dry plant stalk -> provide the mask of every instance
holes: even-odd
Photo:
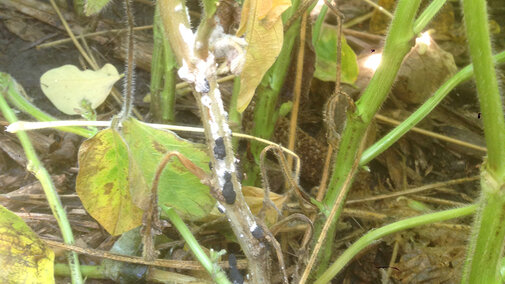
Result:
[[[210,157],[212,168],[211,191],[218,202],[218,207],[227,217],[242,249],[249,262],[249,275],[251,283],[270,283],[270,255],[265,240],[266,234],[260,225],[258,225],[243,197],[240,183],[237,176],[236,161],[232,147],[231,138],[231,131],[227,122],[227,114],[224,110],[223,104],[217,82],[216,65],[213,52],[209,52],[209,38],[213,28],[213,15],[205,15],[196,34],[191,30],[186,8],[182,0],[159,0],[160,12],[165,31],[178,61],[180,68],[178,73],[181,78],[193,85],[194,95],[199,106],[208,147],[211,153]]]

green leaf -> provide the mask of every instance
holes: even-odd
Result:
[[[43,92],[53,104],[57,108],[64,113],[70,115],[80,114],[89,111],[82,107],[82,101],[86,99],[94,110],[96,108],[103,103],[109,94],[115,82],[121,78],[114,66],[110,64],[106,64],[101,69],[96,71],[88,70],[82,71],[72,65],[66,65],[52,69],[44,73],[40,79],[40,84]]]
[[[54,283],[54,252],[42,241],[38,237],[24,222],[22,219],[4,207],[0,205],[0,283]]]
[[[111,0],[87,0],[85,4],[84,11],[86,16],[90,16],[100,12]]]
[[[137,206],[146,209],[153,179],[161,159],[169,152],[176,150],[208,173],[209,158],[204,145],[190,142],[179,137],[172,132],[152,128],[134,119],[129,119],[123,123],[123,136],[129,147],[130,159],[130,190]],[[187,220],[197,220],[207,216],[216,202],[210,194],[208,186],[203,185],[198,178],[189,172],[177,159],[173,158],[167,165],[160,178],[158,193],[158,203],[174,208],[181,217]]]
[[[129,173],[128,164],[128,151],[127,146],[118,132],[112,129],[104,129],[93,137],[82,144],[79,150],[79,163],[80,167],[76,183],[76,191],[88,213],[94,218],[112,235],[118,235],[123,233],[140,225],[141,225],[143,211],[135,205],[132,201],[129,189],[128,178]]]
[[[329,26],[325,25],[321,29],[319,39],[315,44],[316,58],[316,69],[314,75],[317,78],[323,81],[336,81],[336,62],[337,30]],[[357,78],[359,72],[356,55],[352,49],[347,43],[344,37],[342,39],[342,65],[341,63],[342,71],[341,78],[342,82],[352,84]]]

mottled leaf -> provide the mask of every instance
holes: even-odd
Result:
[[[55,283],[53,271],[54,267],[54,252],[42,241],[38,237],[24,222],[22,219],[4,207],[0,205],[0,283]]]
[[[245,0],[242,10],[240,27],[236,34],[239,36],[245,33],[245,38],[247,42],[245,62],[241,74],[241,81],[240,90],[237,103],[237,110],[242,113],[246,108],[254,95],[256,89],[265,74],[275,61],[282,48],[283,40],[283,27],[282,20],[280,16],[290,5],[290,1],[286,0]]]
[[[319,39],[315,41],[316,61],[316,69],[314,75],[317,78],[323,81],[336,81],[336,67],[337,59],[336,55],[337,37],[337,30],[329,26],[325,25],[321,29]],[[352,49],[347,43],[343,36],[342,43],[341,80],[345,83],[353,83],[357,78],[359,72],[356,55]]]
[[[66,114],[71,115],[80,114],[88,111],[82,108],[82,104],[83,100],[89,102],[90,106],[94,109],[104,102],[111,90],[115,82],[121,78],[114,66],[110,64],[106,64],[101,69],[96,71],[88,70],[82,71],[72,65],[66,65],[52,69],[44,73],[40,79],[40,84],[43,92],[53,104],[59,110]]]
[[[142,224],[142,210],[135,205],[132,201],[129,189],[128,178],[129,173],[128,152],[127,146],[118,132],[112,129],[105,129],[90,139],[84,142],[79,150],[79,171],[76,183],[76,190],[87,212],[94,218],[112,235],[119,235]]]
[[[167,152],[177,151],[201,168],[209,173],[209,159],[204,145],[190,142],[179,137],[172,132],[152,128],[134,119],[123,122],[123,136],[129,147],[130,161],[130,188],[133,199],[139,207],[146,208],[149,200],[149,196],[154,175],[161,160]],[[208,186],[202,184],[199,179],[191,173],[174,157],[167,165],[161,176],[158,191],[158,203],[173,207],[181,217],[187,220],[197,220],[206,217],[216,202],[210,194]]]

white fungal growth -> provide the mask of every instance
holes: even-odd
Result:
[[[213,31],[210,38],[209,42],[210,47],[213,51],[216,58],[226,58],[225,62],[226,66],[231,73],[237,75],[241,73],[243,66],[245,62],[245,56],[246,52],[245,50],[247,43],[244,38],[237,37],[229,34],[224,33],[223,28],[218,24]]]
[[[226,209],[221,203],[217,202],[217,206],[220,211],[220,212],[225,213],[226,211]]]
[[[183,59],[182,65],[180,69],[179,67],[178,74],[178,75],[181,79],[190,83],[194,83],[195,79],[195,77],[193,73],[191,72],[187,63],[186,60]]]
[[[256,223],[255,223],[250,227],[250,231],[251,233],[255,231],[258,227]]]
[[[211,100],[209,96],[207,95],[205,95],[201,97],[201,103],[205,106],[209,108],[210,108]]]
[[[179,4],[175,6],[174,10],[175,12],[179,12],[182,11],[183,7],[181,3],[179,3]]]
[[[191,29],[187,27],[182,23],[180,23],[179,26],[179,31],[188,48],[189,48],[189,52],[191,52],[191,58],[194,45],[195,37],[195,36]]]

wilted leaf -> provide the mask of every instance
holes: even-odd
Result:
[[[86,16],[90,16],[95,14],[101,11],[111,0],[86,0],[85,6],[84,7],[84,11]]]
[[[265,74],[275,61],[282,48],[283,40],[283,27],[282,20],[280,16],[290,5],[290,1],[286,0],[246,0],[243,5],[240,26],[237,35],[239,36],[246,32],[245,38],[248,44],[246,51],[246,59],[241,74],[241,81],[240,90],[237,103],[237,108],[239,112],[243,112],[251,101],[257,87]]]
[[[264,189],[256,187],[250,186],[243,186],[242,191],[246,202],[250,208],[252,213],[256,215],[258,214],[263,206],[264,194]],[[265,214],[265,220],[268,225],[272,225],[276,223],[278,218],[278,211],[271,207],[267,207]],[[284,203],[287,199],[287,195],[280,195],[276,193],[270,192],[269,195],[270,200],[275,204],[278,209],[282,209]]]
[[[242,190],[245,200],[251,211],[254,215],[258,215],[263,206],[264,196],[264,189],[258,187],[248,186],[243,186]],[[268,207],[265,212],[265,220],[267,225],[272,225],[276,223],[278,219],[278,211],[271,207]],[[271,201],[275,204],[278,209],[282,210],[283,205],[287,200],[287,195],[280,195],[276,193],[270,192],[269,197]],[[221,214],[216,207],[212,210],[211,215],[204,221],[211,221],[222,216],[222,212]]]
[[[130,161],[130,188],[134,202],[141,208],[146,208],[154,175],[161,160],[167,152],[177,151],[209,173],[209,160],[204,145],[190,142],[179,137],[172,132],[152,128],[134,119],[123,122],[123,136],[129,147]],[[158,203],[173,207],[181,217],[187,220],[196,220],[207,216],[216,201],[210,194],[208,186],[202,184],[199,179],[188,171],[175,157],[167,166],[160,177],[158,192]]]
[[[128,168],[128,151],[127,146],[118,132],[112,129],[105,129],[100,132],[90,139],[84,142],[79,150],[79,163],[80,167],[76,183],[76,191],[88,213],[94,218],[112,235],[119,235],[142,224],[142,210],[133,204],[130,194],[128,180],[129,169]]]
[[[0,208],[0,283],[54,283],[54,252],[46,246],[30,228],[26,225],[22,219],[1,205]]]
[[[319,39],[315,41],[316,59],[316,69],[314,75],[317,78],[323,81],[336,81],[336,65],[337,59],[336,55],[337,37],[337,30],[328,26],[323,26],[321,29]],[[341,55],[342,53],[341,70],[341,81],[345,83],[353,83],[357,78],[359,72],[356,55],[352,49],[347,43],[343,36],[341,43],[342,45]]]
[[[42,90],[56,108],[68,115],[73,115],[87,112],[82,107],[82,101],[87,100],[93,109],[97,108],[107,97],[116,81],[121,78],[114,66],[110,64],[106,64],[99,70],[95,71],[89,70],[81,71],[76,67],[72,65],[65,65],[45,72],[40,78],[40,82]]]

